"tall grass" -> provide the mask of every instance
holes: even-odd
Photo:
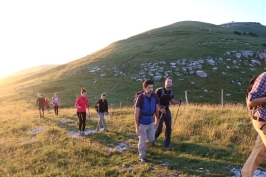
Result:
[[[138,164],[137,140],[135,134],[133,111],[132,107],[127,107],[111,109],[111,119],[106,119],[110,132],[101,132],[78,138],[72,138],[67,136],[67,132],[72,131],[77,131],[76,124],[77,120],[74,108],[63,108],[59,109],[59,116],[54,115],[53,111],[45,112],[45,118],[40,119],[36,108],[32,107],[31,103],[21,100],[9,105],[5,103],[1,105],[0,113],[1,117],[0,122],[1,126],[0,131],[0,153],[1,157],[0,162],[0,176],[173,176],[179,174],[183,176],[230,176],[230,168],[237,166],[242,166],[249,154],[253,146],[256,136],[255,132],[250,123],[248,113],[243,105],[229,104],[224,106],[223,111],[220,105],[197,104],[181,105],[176,119],[177,110],[177,106],[172,106],[172,143],[173,151],[163,151],[161,147],[163,143],[163,133],[158,139],[155,146],[149,149],[147,157],[151,162],[144,164]],[[128,149],[121,154],[117,151],[109,152],[108,148],[116,145],[122,141],[129,145]],[[93,116],[87,119],[87,129],[96,129],[97,117],[92,109]],[[26,134],[26,132],[37,128],[44,128],[44,130],[36,134]],[[35,138],[37,141],[21,144],[20,141]],[[63,124],[58,122],[63,119],[68,119],[69,123]],[[261,165],[265,168],[265,162]]]

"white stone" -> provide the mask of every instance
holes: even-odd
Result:
[[[227,55],[230,55],[230,52],[226,52]]]
[[[257,60],[251,60],[252,64],[261,66],[261,62]]]
[[[214,63],[213,59],[208,60],[206,61],[211,65],[215,65],[215,61]]]
[[[158,81],[163,77],[161,76],[154,76],[154,80],[157,81]]]
[[[99,76],[104,77],[106,76],[106,74],[102,74]]]
[[[90,70],[91,71],[88,71],[92,73],[96,71],[94,70]]]
[[[175,66],[177,64],[175,63],[170,63],[170,65]]]
[[[140,82],[144,80],[140,78],[136,80],[136,81]]]
[[[204,89],[204,92],[208,92],[208,90],[206,89]]]
[[[241,83],[239,81],[238,84],[239,85],[241,86]]]
[[[241,58],[241,53],[236,53],[236,57],[239,58]]]
[[[230,96],[230,94],[226,94],[226,96]]]
[[[193,85],[196,83],[192,82],[190,83]]]
[[[226,72],[222,72],[222,74],[228,74]]]
[[[194,71],[189,71],[189,74],[194,74]]]
[[[187,67],[187,68],[190,72],[193,68],[191,67]]]
[[[216,70],[217,70],[217,67],[215,67],[211,69]]]
[[[204,60],[200,59],[202,60],[199,60],[199,63],[202,64],[204,63]]]
[[[230,69],[230,66],[227,66],[227,69]]]

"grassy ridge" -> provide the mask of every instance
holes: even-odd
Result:
[[[25,99],[16,99],[11,106],[7,101],[2,102],[0,112],[1,118],[0,141],[1,145],[0,176],[171,176],[179,174],[183,176],[231,176],[230,169],[237,166],[242,166],[249,154],[255,141],[256,136],[255,132],[250,123],[246,109],[243,105],[225,105],[223,112],[220,105],[195,104],[183,105],[180,109],[176,120],[177,106],[171,107],[173,118],[172,146],[175,150],[166,152],[161,150],[163,139],[163,135],[160,136],[155,146],[149,149],[147,157],[152,162],[145,164],[138,164],[138,158],[137,145],[138,141],[135,137],[132,108],[115,109],[111,109],[111,118],[106,121],[110,131],[106,133],[102,132],[89,135],[83,138],[71,138],[67,136],[67,132],[72,131],[77,131],[76,123],[77,121],[75,109],[71,108],[63,108],[59,110],[59,117],[55,116],[52,111],[45,113],[45,118],[41,120],[38,116],[38,112],[32,103],[25,102]],[[112,152],[108,152],[108,148],[116,145],[121,142],[126,142],[130,147],[121,154],[117,151]],[[87,129],[96,129],[97,118],[94,114],[87,122]],[[25,133],[37,128],[44,128],[43,131],[35,135],[29,135]],[[23,140],[31,139],[36,137],[37,141],[30,143],[18,144]],[[69,119],[68,124],[60,124],[58,120],[64,120]],[[264,161],[261,167],[266,167]],[[132,169],[128,168],[133,165]]]
[[[220,91],[224,88],[224,92],[232,95],[224,98],[226,103],[243,103],[246,88],[251,77],[260,73],[264,70],[265,65],[262,61],[262,66],[255,66],[255,70],[251,71],[249,65],[240,64],[238,69],[232,67],[232,62],[227,62],[228,57],[232,60],[238,60],[233,53],[229,55],[224,55],[228,51],[248,50],[257,51],[264,49],[261,45],[266,39],[235,35],[232,31],[222,27],[206,23],[188,21],[177,23],[160,28],[154,29],[111,44],[105,48],[94,53],[74,61],[28,77],[26,77],[5,83],[1,81],[0,86],[1,99],[8,100],[11,95],[15,95],[22,90],[26,94],[28,98],[35,99],[35,95],[39,92],[43,93],[46,97],[51,97],[54,92],[58,92],[62,99],[62,107],[69,107],[73,106],[73,101],[79,93],[80,87],[85,87],[88,91],[88,96],[93,104],[102,92],[108,92],[109,102],[117,106],[122,102],[123,107],[133,103],[132,102],[135,92],[141,89],[141,83],[131,79],[131,77],[137,75],[141,69],[140,64],[144,63],[153,62],[166,61],[165,70],[170,69],[169,63],[185,58],[188,61],[211,58],[216,61],[217,71],[212,70],[212,66],[209,66],[206,61],[203,65],[203,69],[208,75],[207,79],[199,77],[195,75],[188,75],[178,76],[171,74],[174,79],[174,84],[173,88],[176,94],[176,98],[184,97],[184,90],[188,91],[189,95],[189,100],[196,103],[220,103]],[[105,66],[95,73],[90,72],[95,66]],[[231,80],[240,81],[243,85],[232,84]],[[163,81],[156,82],[155,86],[159,87],[163,85]],[[246,60],[250,63],[253,58],[240,58]],[[106,77],[100,77],[100,74],[106,74]],[[241,74],[240,71],[245,71],[247,74]],[[180,66],[178,71],[182,71],[182,66]],[[204,89],[210,91],[205,94]],[[218,59],[223,58],[224,63]],[[226,71],[226,75],[220,74]],[[231,65],[231,69],[226,68]],[[195,81],[195,85],[190,84]],[[16,93],[10,93],[15,90]]]

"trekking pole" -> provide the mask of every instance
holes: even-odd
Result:
[[[159,124],[163,114],[165,113],[162,113],[159,118],[158,123]],[[161,109],[165,109],[165,107],[161,107]],[[159,125],[158,125],[155,130],[156,131]]]
[[[178,109],[176,115],[175,120],[174,124],[175,123],[177,118],[180,107],[182,102],[182,98],[179,99],[179,104]]]

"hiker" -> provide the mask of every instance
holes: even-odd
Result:
[[[109,115],[108,108],[108,103],[106,99],[106,94],[102,93],[104,94],[101,94],[101,98],[96,102],[95,107],[97,114],[99,118],[98,123],[96,129],[96,131],[100,131],[99,130],[102,122],[103,128],[104,126],[104,131],[108,131],[106,123],[104,116],[105,111],[107,115]]]
[[[80,135],[85,135],[84,130],[85,132],[86,120],[86,108],[88,108],[88,112],[89,112],[89,108],[88,99],[86,96],[86,92],[85,88],[81,88],[81,96],[80,96],[76,99],[75,106],[77,109],[77,114],[79,121],[79,131]]]
[[[180,104],[180,101],[178,101],[174,100],[174,93],[171,89],[172,85],[172,79],[171,77],[167,77],[165,80],[165,86],[160,88],[156,89],[155,93],[157,94],[158,98],[158,100],[161,110],[159,114],[160,118],[155,134],[155,140],[157,139],[162,132],[163,124],[164,123],[166,128],[165,133],[164,144],[163,149],[168,151],[169,150],[170,150],[171,135],[172,127],[171,129],[172,120],[171,113],[169,107],[170,103],[174,105],[176,104]]]
[[[49,101],[49,100],[46,96],[45,101],[45,108],[48,113],[50,108]]]
[[[258,133],[254,148],[249,156],[242,169],[241,173],[243,177],[252,177],[254,173],[254,172],[261,163],[262,161],[266,156],[266,123],[266,96],[265,98],[266,92],[266,72],[264,72],[258,76],[254,82],[254,83],[250,91],[247,95],[246,101],[247,105],[248,108],[252,110],[251,115],[253,126],[257,132]]]
[[[53,97],[52,98],[54,109],[55,115],[59,116],[58,115],[58,109],[60,106],[60,99],[57,92],[55,92]]]
[[[154,123],[154,113],[156,118],[156,123],[158,123],[159,114],[159,110],[160,108],[158,104],[158,101],[157,96],[153,91],[154,82],[150,80],[145,80],[142,85],[143,87],[144,92],[137,97],[135,108],[135,119],[136,133],[139,137],[138,149],[139,153],[139,161],[142,162],[146,162],[146,149],[151,146],[153,142],[155,139],[155,132],[154,130],[156,125]]]
[[[36,105],[37,107],[38,105],[39,110],[40,118],[43,117],[44,119],[44,112],[45,100],[42,94],[41,93],[39,98],[37,98]],[[42,115],[41,113],[42,110]]]

